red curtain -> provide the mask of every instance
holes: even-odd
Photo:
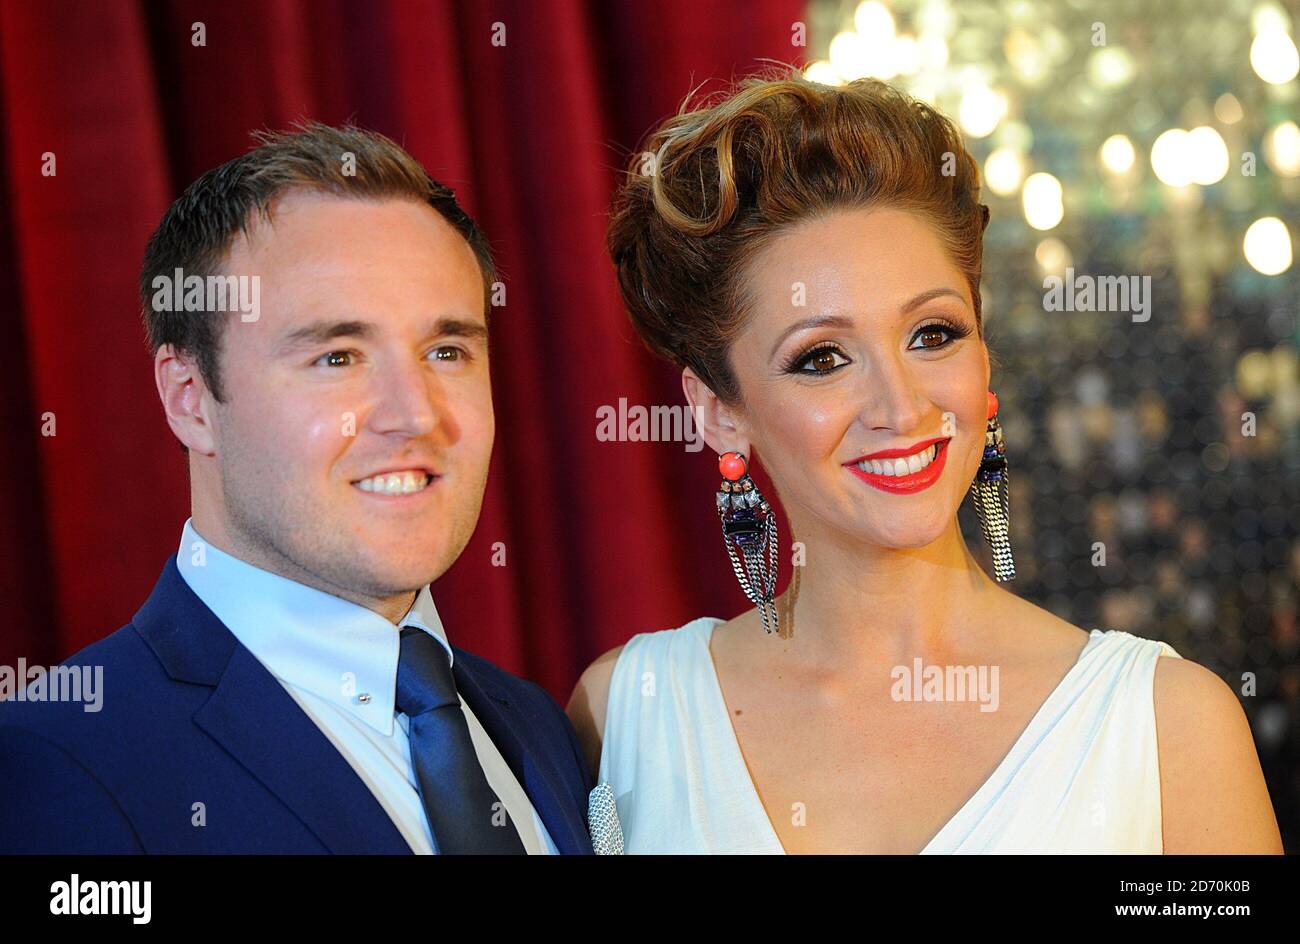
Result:
[[[51,664],[129,621],[177,543],[189,506],[185,465],[157,401],[134,288],[145,243],[170,200],[199,173],[246,150],[252,128],[283,128],[299,117],[355,122],[396,138],[457,194],[489,234],[507,286],[507,306],[493,311],[493,371],[498,434],[488,492],[476,537],[433,592],[452,640],[540,683],[562,700],[586,662],[637,632],[672,627],[700,615],[732,615],[745,606],[726,560],[713,507],[717,460],[680,442],[601,442],[596,435],[598,407],[682,403],[678,373],[645,353],[623,313],[602,243],[608,205],[627,154],[698,83],[743,75],[770,60],[800,63],[801,0],[682,0],[350,3],[339,0],[226,0],[220,3],[4,2],[0,2],[0,223],[0,306],[11,355],[1,376],[5,447],[0,463],[4,526],[0,558],[6,613],[0,625],[0,662]],[[505,566],[492,565],[495,542],[505,544]]]

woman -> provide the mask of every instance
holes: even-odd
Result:
[[[684,391],[723,475],[716,499],[735,576],[757,606],[727,621],[703,617],[677,629],[641,634],[593,663],[577,684],[569,709],[601,780],[611,783],[628,853],[1281,852],[1280,838],[1246,720],[1233,692],[1213,674],[1162,644],[1119,631],[1081,630],[998,585],[1015,573],[1006,533],[1005,464],[981,316],[979,287],[987,209],[979,203],[978,167],[947,118],[882,83],[869,79],[831,89],[795,75],[747,82],[724,101],[677,115],[658,129],[620,194],[608,239],[625,301],[647,345],[681,366]],[[757,454],[780,496],[796,570],[789,589],[774,601],[776,515],[747,474]],[[971,489],[994,552],[998,581],[984,574],[962,540],[956,511]]]

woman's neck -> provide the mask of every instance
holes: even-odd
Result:
[[[990,606],[1006,593],[983,571],[967,547],[955,517],[940,538],[921,548],[888,548],[848,541],[843,533],[819,530],[807,536],[798,532],[794,539],[804,542],[806,561],[795,572],[778,605],[783,635],[792,654],[810,668],[849,670],[927,654],[938,656],[970,645],[989,629]]]

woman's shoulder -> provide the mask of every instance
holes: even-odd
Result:
[[[1161,809],[1163,846],[1165,853],[1282,853],[1278,827],[1257,755],[1250,726],[1237,693],[1216,673],[1179,652],[1168,643],[1119,629],[1082,629],[1025,600],[1021,610],[1024,645],[1051,659],[1050,653],[1063,647],[1101,655],[1104,664],[1129,673],[1153,711]]]
[[[1165,853],[1282,853],[1280,836],[1249,723],[1237,693],[1213,671],[1188,658],[1159,658],[1152,681],[1163,811],[1163,832]]]
[[[1238,693],[1214,671],[1180,653],[1169,643],[1119,629],[1092,629],[1086,645],[1108,653],[1116,669],[1134,673],[1131,681],[1141,687],[1141,698],[1153,711],[1162,811],[1164,852],[1171,853],[1281,852],[1280,837],[1249,724]]]
[[[723,621],[712,617],[700,617],[679,627],[639,633],[630,638],[626,643],[608,650],[591,663],[583,672],[575,685],[566,710],[578,734],[594,770],[598,765],[611,685],[616,668],[624,654],[642,656],[666,651],[683,642],[707,637],[707,633]]]
[[[1159,803],[1164,853],[1282,853],[1280,836],[1248,721],[1236,691],[1213,671],[1185,656],[1167,642],[1119,629],[1081,629],[1031,604],[1035,612],[1020,627],[1040,638],[1023,644],[1047,658],[1072,647],[1080,660],[1090,659],[1090,671],[1083,675],[1103,682],[1109,690],[1125,692],[1128,706],[1142,715],[1126,715],[1118,726],[1130,751],[1143,730],[1150,730],[1159,786]]]
[[[724,621],[711,617],[700,617],[679,627],[639,633],[630,638],[627,642],[608,650],[591,663],[582,673],[575,688],[575,694],[580,690],[592,697],[597,695],[604,699],[617,664],[625,653],[629,655],[667,650],[686,641],[707,640],[709,631]]]
[[[1144,677],[1151,681],[1153,701],[1160,724],[1170,726],[1170,734],[1178,733],[1173,729],[1185,727],[1189,732],[1194,731],[1198,722],[1216,717],[1220,722],[1241,714],[1241,706],[1234,692],[1221,678],[1195,661],[1185,658],[1170,644],[1120,629],[1083,629],[1028,601],[1019,600],[1021,618],[1014,623],[1022,630],[1020,643],[1026,653],[1046,656],[1072,649],[1082,655],[1086,650],[1107,647],[1115,654],[1125,650],[1145,653],[1152,661],[1145,663],[1153,673]],[[1165,730],[1162,726],[1160,736],[1163,744]]]
[[[701,617],[675,628],[638,633],[623,644],[607,651],[590,664],[580,677],[575,688],[575,696],[581,691],[589,699],[596,699],[603,704],[617,664],[624,655],[642,655],[666,651],[687,641],[706,640],[709,632],[723,621],[712,617]]]

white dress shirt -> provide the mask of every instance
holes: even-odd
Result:
[[[416,854],[436,853],[436,847],[418,791],[418,781],[410,757],[407,716],[395,709],[400,627],[415,626],[435,637],[455,660],[427,585],[421,589],[406,616],[396,625],[369,609],[254,566],[224,552],[204,540],[187,519],[177,557],[178,570],[192,590],[286,690],[358,774]],[[460,702],[479,761],[489,784],[503,804],[529,854],[557,854],[557,849],[529,798],[463,697]]]

